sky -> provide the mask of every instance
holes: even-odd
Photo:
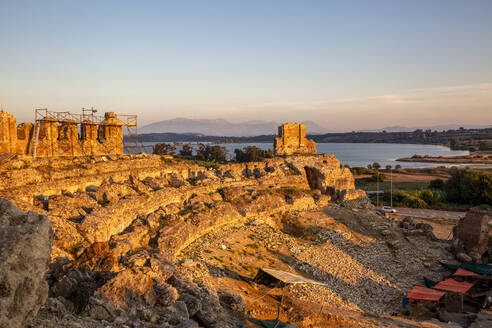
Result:
[[[287,0],[161,1],[53,1],[0,0],[0,106],[15,115],[19,122],[33,120],[34,108],[80,112],[82,107],[94,107],[104,111],[139,115],[140,125],[177,117],[200,119],[224,119],[234,122],[253,120],[271,120],[279,122],[311,120],[331,130],[342,131],[377,128],[394,125],[421,126],[444,124],[492,124],[492,0],[438,0],[291,1]]]

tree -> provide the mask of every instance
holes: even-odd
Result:
[[[189,144],[184,144],[179,152],[181,156],[187,157],[191,157],[193,154],[193,149],[191,145]]]
[[[457,169],[451,172],[451,177],[445,184],[444,189],[446,193],[448,201],[456,202],[466,204],[470,204],[479,205],[481,204],[492,205],[492,175],[490,174],[473,173]]]
[[[163,155],[174,155],[175,153],[176,147],[172,144],[165,143],[161,143],[159,144],[155,144],[153,148],[153,152],[154,154]]]
[[[392,167],[391,165],[386,165],[386,170],[389,171],[393,168]]]
[[[372,165],[370,164],[368,164],[367,167],[370,171],[372,169]]]
[[[402,169],[402,166],[399,164],[398,163],[395,167],[396,170],[398,170]]]
[[[235,158],[237,162],[251,162],[258,161],[264,158],[269,158],[273,157],[273,153],[272,150],[264,150],[255,146],[249,146],[242,149],[236,149],[234,150],[235,154]]]
[[[381,167],[380,163],[376,162],[375,161],[372,165],[373,168],[377,170],[379,170]]]
[[[226,162],[227,158],[227,151],[225,147],[221,147],[217,145],[212,146],[210,145],[200,144],[196,154],[197,159],[204,161]]]

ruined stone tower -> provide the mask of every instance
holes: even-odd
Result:
[[[9,113],[0,109],[0,154],[9,153],[16,153],[17,137],[17,130],[16,119]]]
[[[111,153],[123,153],[123,132],[122,127],[123,123],[119,120],[117,118],[114,112],[106,112],[104,120],[99,127],[99,140],[105,144],[106,148]]]
[[[306,138],[306,128],[304,124],[298,123],[287,123],[282,125],[278,129],[278,137],[275,138],[274,144],[275,154],[278,155],[309,154],[316,154],[316,143],[313,141]]]

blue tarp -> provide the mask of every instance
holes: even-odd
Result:
[[[425,277],[424,276],[424,281],[425,285],[427,288],[431,288],[438,284],[438,282],[432,280]]]
[[[465,262],[460,265],[461,268],[466,270],[474,272],[478,274],[485,275],[492,271],[492,266],[490,265],[481,264],[473,263],[467,263]]]

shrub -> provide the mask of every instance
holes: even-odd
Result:
[[[159,144],[155,144],[153,148],[153,152],[154,154],[163,155],[174,155],[175,153],[176,148],[173,144],[161,143]]]
[[[445,185],[444,181],[441,179],[436,179],[431,181],[429,186],[430,186],[431,189],[437,189],[441,190],[444,189],[444,185]]]
[[[370,181],[376,182],[378,181],[380,182],[384,182],[386,179],[386,175],[382,173],[376,174],[378,173],[375,173],[371,176]]]
[[[186,157],[192,157],[193,153],[193,149],[191,145],[189,144],[184,144],[179,152],[181,156]]]
[[[364,167],[353,167],[352,169],[351,167],[351,172],[355,175],[372,174],[372,172],[371,170]]]
[[[417,197],[411,196],[407,197],[405,197],[402,201],[403,204],[408,207],[413,208],[423,208],[427,207],[427,205],[425,201]]]
[[[418,194],[418,197],[423,200],[423,201],[429,205],[435,205],[442,202],[445,198],[445,194],[442,192],[437,190],[433,191],[428,189],[423,189],[425,190],[421,190]]]

